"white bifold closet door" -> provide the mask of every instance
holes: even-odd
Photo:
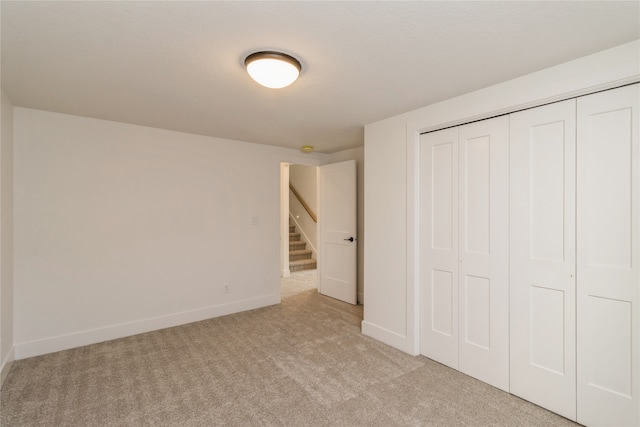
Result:
[[[511,366],[510,389],[512,393],[571,419],[576,420],[575,275],[575,152],[576,148],[575,119],[575,99],[510,114],[510,157],[511,161],[510,204],[511,229],[510,234],[510,291],[511,309],[510,352]]]
[[[421,203],[420,207],[421,235],[421,353],[426,356],[504,390],[509,391],[509,364],[508,199],[509,162],[508,117],[504,116],[427,134],[421,135]]]
[[[458,146],[459,128],[452,128],[421,135],[420,146],[420,180],[421,266],[421,288],[420,292],[421,304],[421,354],[458,370],[458,184]]]
[[[640,426],[640,194],[639,85],[634,85],[578,98],[577,197],[577,273],[578,277],[577,306],[577,366],[578,422],[588,425]]]

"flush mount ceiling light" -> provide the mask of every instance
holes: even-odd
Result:
[[[294,82],[299,76],[301,69],[301,65],[299,61],[293,57],[283,53],[272,51],[256,52],[248,56],[245,60],[245,66],[249,74],[255,81],[264,86],[270,88],[282,88],[287,86]]]
[[[301,151],[307,153],[309,153],[313,151],[314,149],[315,148],[311,145],[304,145],[301,147]]]

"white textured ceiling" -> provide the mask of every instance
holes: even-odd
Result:
[[[297,148],[304,144],[315,145],[317,151],[328,153],[363,144],[363,125],[640,38],[640,1],[500,2],[149,2],[53,2],[1,1],[2,88],[14,105],[213,136]],[[280,50],[299,58],[303,68],[300,79],[287,89],[271,90],[256,85],[243,69],[243,58],[256,50]]]

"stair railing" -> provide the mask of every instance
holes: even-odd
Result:
[[[289,184],[289,187],[292,192],[300,202],[311,218],[316,224],[317,222],[317,217],[315,214],[301,196],[293,186],[293,185]]]

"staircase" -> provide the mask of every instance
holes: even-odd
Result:
[[[291,224],[289,226],[289,271],[292,272],[306,270],[312,270],[317,268],[317,261],[312,258],[312,251],[306,248],[306,242],[300,240],[300,233],[296,231],[296,226]]]

